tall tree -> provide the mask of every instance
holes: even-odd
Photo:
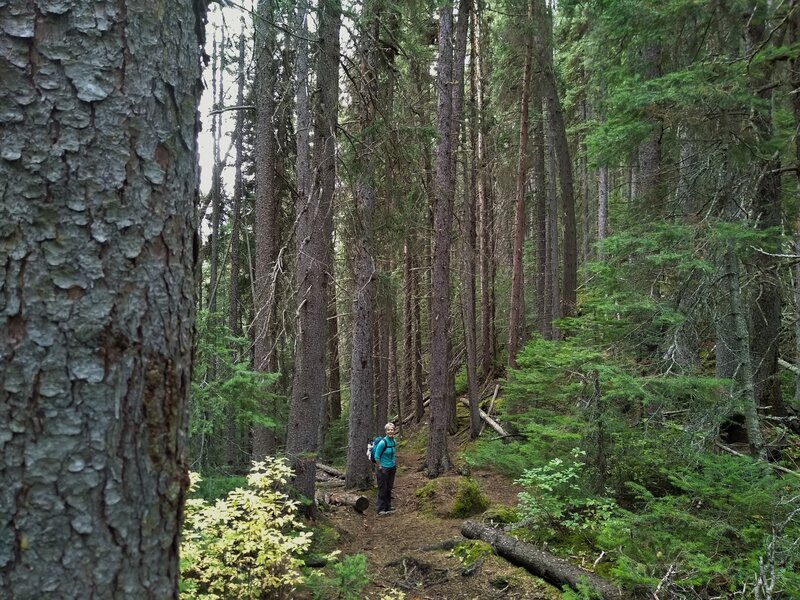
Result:
[[[509,326],[508,365],[516,369],[516,356],[525,331],[524,304],[523,248],[526,226],[525,192],[527,185],[528,159],[529,113],[532,61],[532,49],[529,36],[526,36],[524,65],[523,69],[520,102],[519,135],[517,173],[516,180],[512,280]],[[528,22],[531,21],[533,5],[528,1]]]
[[[280,223],[278,215],[279,196],[276,182],[277,160],[277,144],[274,120],[276,109],[276,93],[278,65],[275,57],[276,36],[273,24],[275,12],[274,0],[259,0],[254,19],[255,41],[254,50],[256,66],[255,92],[256,106],[255,141],[255,238],[254,283],[254,368],[259,371],[276,372],[276,329],[274,316],[278,293],[277,263],[279,255]],[[253,458],[260,460],[276,451],[277,441],[274,431],[257,424],[253,429]],[[263,398],[260,409],[268,416],[275,414],[275,405],[271,399]]]
[[[197,109],[200,90],[200,47],[204,15],[195,2],[169,0],[100,2],[59,5],[12,1],[0,13],[1,120],[0,202],[2,286],[0,293],[0,483],[0,588],[8,598],[34,598],[43,596],[177,598],[178,548],[183,503],[188,482],[185,449],[186,421],[193,342]]]
[[[437,147],[434,209],[432,283],[431,300],[430,413],[427,452],[427,472],[429,477],[436,477],[450,469],[451,464],[447,444],[447,430],[449,419],[449,310],[450,230],[454,189],[453,156],[454,146],[452,89],[453,85],[453,7],[451,1],[444,1],[439,11],[439,48],[437,66]]]
[[[328,380],[326,399],[322,404],[322,417],[320,429],[320,448],[324,439],[328,422],[332,419],[338,419],[341,411],[339,396],[338,331],[335,301],[333,218],[336,183],[336,132],[338,123],[339,93],[339,65],[340,55],[339,34],[341,26],[341,0],[324,0],[318,6],[318,26],[319,38],[316,71],[316,89],[314,107],[315,118],[314,139],[314,174],[315,178],[314,193],[320,196],[320,210],[324,210],[324,226],[321,235],[325,236],[325,276],[328,282],[326,303],[327,311]]]
[[[538,24],[538,36],[536,45],[538,66],[540,71],[552,139],[561,194],[561,203],[563,219],[563,284],[561,288],[561,311],[564,316],[575,316],[577,305],[577,226],[576,222],[572,166],[565,124],[555,78],[552,53],[552,16],[546,5],[545,0],[534,0],[534,17]]]
[[[210,279],[208,297],[208,310],[212,313],[217,312],[218,297],[217,293],[220,276],[219,262],[220,250],[219,246],[223,207],[223,193],[222,182],[223,162],[221,154],[222,122],[221,111],[224,104],[225,90],[224,80],[225,62],[225,27],[220,30],[220,40],[214,35],[212,51],[212,94],[215,112],[212,117],[213,159],[211,190],[211,227],[209,243],[209,255]],[[213,366],[210,370],[212,378],[216,375]]]
[[[245,36],[242,32],[239,37],[239,48],[237,82],[237,107],[240,107],[237,113],[234,134],[234,140],[236,152],[233,198],[233,202],[231,214],[231,237],[229,303],[229,328],[234,335],[241,335],[240,299],[239,280],[241,265],[241,214],[245,189],[243,173],[244,149],[244,112],[242,107],[244,106],[246,69],[245,62]],[[244,20],[241,25],[244,32]]]
[[[309,97],[310,70],[309,65],[308,24],[309,5],[307,0],[299,0],[295,6],[295,43],[296,153],[296,196],[295,200],[296,252],[295,286],[296,316],[294,374],[286,444],[286,450],[294,470],[296,487],[303,496],[313,500],[315,491],[315,477],[321,415],[326,382],[325,373],[328,268],[326,264],[330,234],[325,232],[331,197],[319,193],[319,189],[313,187],[310,150],[311,115]],[[310,502],[305,512],[313,513],[314,502]]]
[[[355,193],[353,250],[353,261],[355,274],[353,307],[351,368],[346,486],[350,488],[367,488],[371,483],[371,468],[363,448],[372,433],[373,413],[372,328],[374,309],[372,296],[375,276],[373,253],[376,154],[377,136],[375,129],[379,115],[377,110],[379,67],[379,52],[378,45],[381,13],[377,0],[370,0],[364,3],[360,20],[361,29],[359,43],[361,78],[358,84],[358,137],[355,141]]]
[[[784,416],[786,412],[783,402],[778,374],[778,353],[781,327],[782,297],[781,283],[776,274],[778,263],[773,255],[781,252],[780,233],[782,218],[780,153],[770,147],[774,137],[772,109],[774,86],[772,82],[775,69],[773,61],[760,61],[751,70],[751,86],[755,97],[752,106],[751,121],[756,139],[760,144],[758,155],[754,157],[757,184],[753,205],[753,215],[757,229],[763,233],[762,251],[756,254],[754,261],[757,270],[750,317],[752,324],[750,346],[752,353],[754,392],[757,405],[775,415]],[[747,23],[746,31],[747,49],[751,61],[769,44],[772,33],[770,29],[771,7],[766,2],[754,2]]]

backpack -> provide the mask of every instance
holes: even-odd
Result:
[[[370,462],[376,462],[375,451],[379,441],[383,440],[385,436],[376,436],[375,438],[368,441],[367,446],[367,455]]]

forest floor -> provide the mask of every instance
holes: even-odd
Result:
[[[379,598],[388,590],[394,588],[405,592],[407,600],[450,599],[492,599],[496,598],[538,600],[562,598],[560,592],[540,579],[494,555],[488,557],[470,573],[450,549],[423,550],[427,546],[448,540],[462,539],[460,533],[461,519],[440,518],[423,509],[415,492],[429,481],[421,467],[424,456],[420,441],[423,431],[410,435],[406,444],[401,438],[398,445],[398,469],[393,493],[396,512],[381,516],[376,515],[376,491],[370,490],[370,508],[362,515],[348,507],[332,507],[327,516],[339,535],[338,549],[345,555],[364,553],[368,560],[371,582],[366,592],[369,599]],[[493,470],[472,470],[471,477],[478,482],[492,506],[515,506],[520,488]],[[452,457],[459,438],[450,439]]]

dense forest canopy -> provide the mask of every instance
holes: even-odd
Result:
[[[24,597],[34,586],[24,569],[47,570],[56,558],[27,545],[69,539],[64,556],[87,556],[113,546],[114,532],[146,523],[125,548],[158,546],[169,559],[156,579],[174,581],[187,466],[213,483],[250,473],[250,489],[228,495],[242,537],[276,527],[268,558],[252,558],[264,594],[285,594],[302,582],[297,563],[279,563],[280,554],[301,556],[310,542],[296,514],[315,519],[319,464],[340,468],[349,491],[374,485],[365,444],[390,421],[425,448],[421,468],[431,480],[489,466],[520,485],[512,534],[564,556],[580,556],[625,595],[662,598],[800,597],[800,140],[800,3],[796,0],[244,0],[237,2],[160,2],[155,12],[132,0],[92,20],[69,3],[0,2],[0,121],[2,220],[2,480],[12,492],[1,496],[0,583]],[[200,504],[190,504],[184,547],[186,594],[212,593],[210,536],[225,537],[226,520]],[[107,514],[118,483],[128,504],[142,494],[169,523],[157,532],[144,514]],[[76,585],[136,586],[123,576],[99,572]],[[114,524],[94,542],[91,515],[106,515]],[[88,463],[103,476],[67,484]],[[94,43],[108,44],[107,59],[88,60]],[[52,511],[60,515],[59,532],[41,521]],[[192,156],[200,159],[203,183],[198,191]],[[199,105],[202,128],[197,142],[194,111]],[[143,559],[131,571],[156,568]]]

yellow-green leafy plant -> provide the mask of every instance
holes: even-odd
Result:
[[[188,500],[181,550],[181,598],[204,600],[222,599],[253,600],[263,598],[283,599],[291,597],[292,590],[303,581],[300,556],[309,548],[312,535],[299,520],[297,502],[288,497],[286,487],[292,473],[283,459],[268,459],[253,464],[246,487],[236,489],[212,505],[201,499]],[[193,475],[193,486],[199,481],[199,476]]]

